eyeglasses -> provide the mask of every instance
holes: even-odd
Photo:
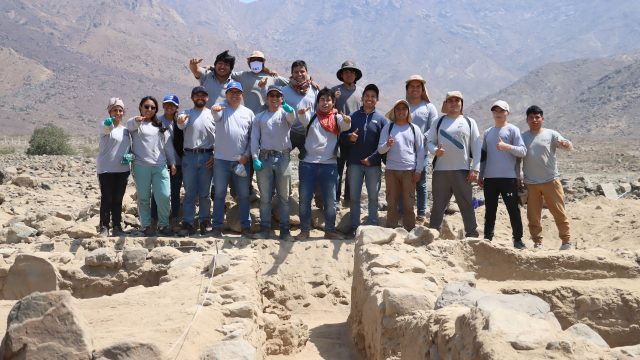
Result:
[[[152,105],[143,105],[143,108],[147,110],[156,110],[156,107]]]
[[[270,97],[274,97],[278,98],[282,97],[282,95],[278,93],[270,93],[266,96]]]

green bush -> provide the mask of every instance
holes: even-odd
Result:
[[[35,129],[29,141],[29,146],[26,152],[27,155],[72,155],[76,153],[69,142],[70,136],[65,133],[63,129],[52,124],[47,124],[43,127]]]

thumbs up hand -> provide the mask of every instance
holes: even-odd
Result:
[[[386,143],[387,147],[391,148],[394,143],[394,138],[390,136],[389,137]]]
[[[263,77],[258,83],[258,85],[260,88],[264,88],[266,86],[267,82],[267,77]]]
[[[507,151],[511,149],[511,145],[504,142],[503,141],[501,137],[498,137],[498,141],[496,145],[496,149],[500,151]]]
[[[445,150],[442,144],[439,144],[435,153],[436,156],[439,157],[443,156],[445,154]]]
[[[353,143],[355,143],[356,142],[358,138],[358,134],[359,128],[356,128],[349,136],[349,140]]]

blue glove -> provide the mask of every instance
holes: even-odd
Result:
[[[255,171],[261,171],[263,168],[262,162],[258,159],[253,159],[253,167]]]
[[[282,106],[284,111],[288,113],[292,113],[294,110],[294,108],[285,102],[283,102]]]
[[[104,126],[112,126],[113,124],[113,118],[111,117],[104,119]]]

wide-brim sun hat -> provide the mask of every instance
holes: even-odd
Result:
[[[358,80],[362,78],[362,71],[357,67],[356,63],[350,60],[346,60],[348,61],[343,62],[340,69],[338,70],[336,74],[337,78],[341,81],[344,81],[342,76],[343,72],[343,71],[347,69],[352,70],[356,73],[356,77],[355,81],[357,82]]]

